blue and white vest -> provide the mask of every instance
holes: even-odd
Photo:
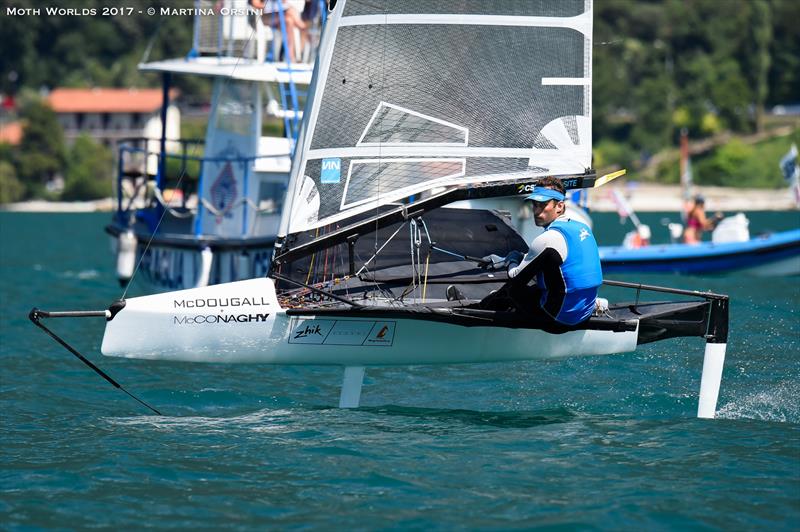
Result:
[[[566,287],[566,291],[563,304],[557,315],[553,316],[558,322],[570,325],[575,325],[590,317],[594,309],[599,286],[602,284],[602,274],[598,249],[596,241],[589,227],[579,221],[569,220],[554,220],[546,230],[555,230],[562,234],[566,241],[567,247],[567,259],[560,267]],[[548,294],[543,274],[539,273],[537,277],[537,286],[543,290],[542,298],[540,304],[543,308]]]

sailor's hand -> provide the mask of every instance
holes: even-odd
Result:
[[[495,254],[492,254],[485,256],[481,259],[484,261],[483,266],[488,269],[492,270],[502,268],[506,263],[505,257],[501,257]]]
[[[524,257],[524,254],[517,250],[513,250],[505,257],[505,261],[508,269],[516,268],[522,261]]]

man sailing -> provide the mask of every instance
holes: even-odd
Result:
[[[565,190],[560,180],[551,176],[540,180],[525,201],[532,201],[535,225],[546,228],[544,232],[533,240],[526,255],[516,250],[503,259],[494,255],[485,258],[496,266],[507,265],[510,281],[507,295],[518,309],[531,314],[545,323],[552,322],[572,327],[590,318],[595,309],[598,288],[602,283],[602,274],[597,244],[590,228],[586,225],[565,215]],[[529,286],[530,281],[535,279],[535,285]]]

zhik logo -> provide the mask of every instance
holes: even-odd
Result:
[[[295,333],[294,339],[304,338],[313,335],[317,335],[322,336],[320,325],[309,326],[307,325],[302,329],[296,330]]]

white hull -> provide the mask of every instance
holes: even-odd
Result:
[[[108,322],[102,346],[102,353],[108,356],[198,362],[357,366],[470,363],[559,358],[581,355],[595,355],[631,352],[636,348],[637,331],[620,332],[584,330],[555,335],[536,329],[515,329],[492,326],[466,326],[402,317],[397,319],[312,317],[288,315],[278,304],[272,280],[261,278],[229,284],[129,299],[124,309]]]

